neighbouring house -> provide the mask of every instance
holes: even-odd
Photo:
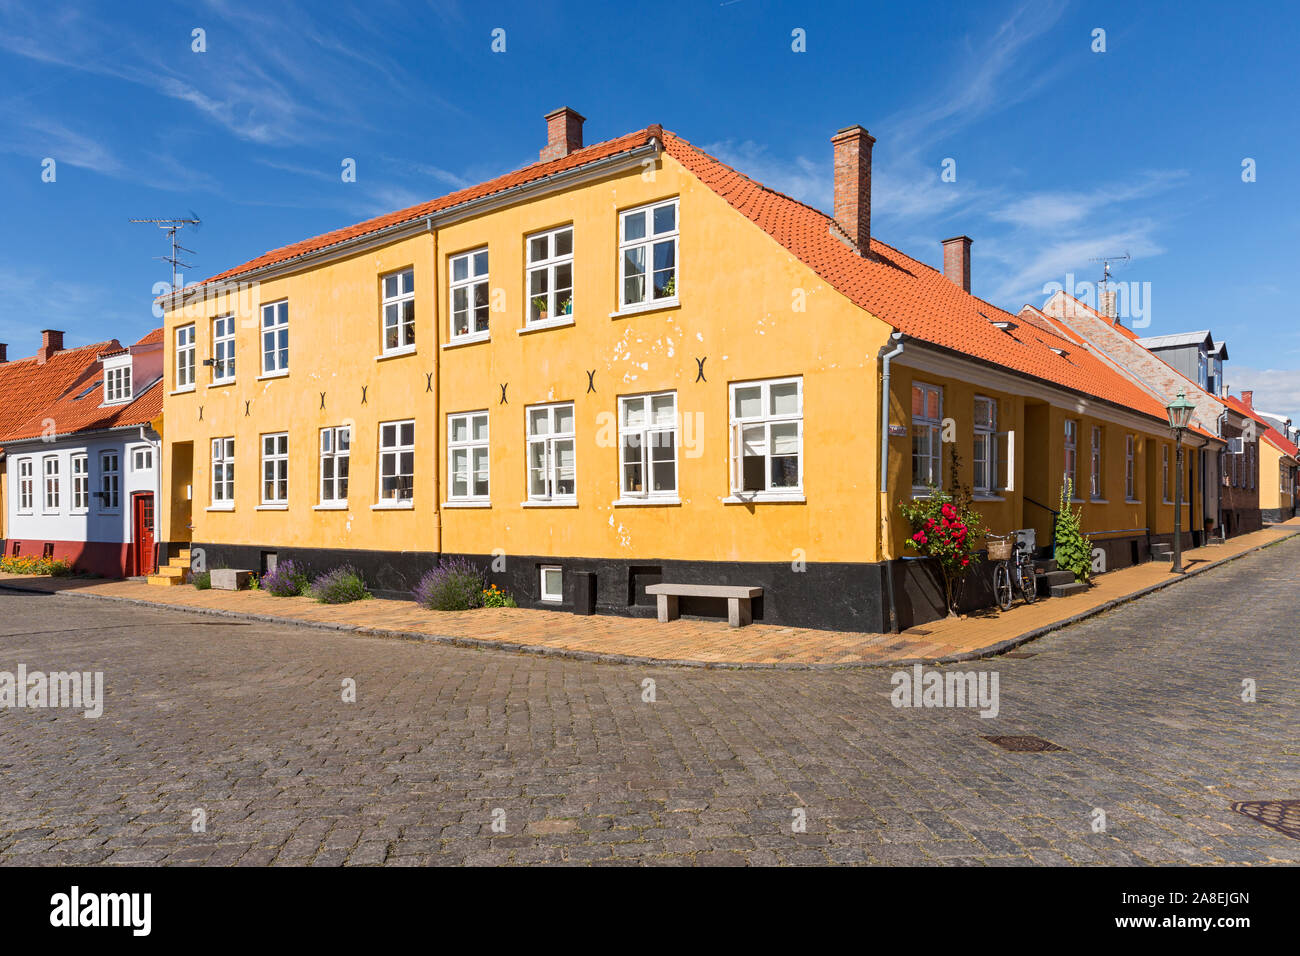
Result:
[[[906,560],[901,502],[955,482],[971,487],[994,531],[1035,528],[1039,546],[1050,547],[1059,491],[1069,479],[1111,568],[1142,560],[1174,531],[1173,503],[1161,495],[1161,449],[1170,445],[1164,404],[1052,320],[1014,317],[971,294],[971,240],[961,235],[942,243],[942,270],[913,259],[871,234],[872,135],[855,125],[833,136],[834,210],[830,215],[763,186],[659,125],[584,146],[583,116],[567,108],[548,114],[540,162],[443,197],[272,251],[165,297],[166,400],[161,519],[167,552],[187,549],[209,565],[262,570],[287,557],[313,571],[352,563],[381,595],[404,596],[441,557],[468,556],[526,606],[580,611],[576,583],[593,579],[599,612],[653,615],[649,584],[682,581],[763,587],[755,620],[876,632],[928,620],[945,613],[928,561]],[[1213,455],[1221,442],[1200,423],[1186,437],[1191,456]],[[1192,470],[1188,522],[1202,520],[1200,471]],[[707,599],[681,601],[684,614],[720,614]],[[978,582],[966,592],[969,607],[988,599]]]
[[[154,569],[162,396],[162,329],[158,329],[126,348],[115,340],[64,350],[61,331],[45,330],[43,347],[36,357],[0,365],[0,404],[6,410],[0,428],[5,473],[4,554],[46,556],[68,561],[78,571],[112,577],[149,574]]]

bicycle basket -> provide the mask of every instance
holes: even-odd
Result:
[[[991,561],[1005,561],[1011,559],[1013,543],[1012,538],[996,538],[990,537],[987,541],[988,559]]]

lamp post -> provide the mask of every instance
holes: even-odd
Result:
[[[1176,400],[1167,406],[1169,425],[1174,434],[1176,445],[1174,533],[1174,555],[1171,573],[1184,573],[1181,561],[1181,518],[1182,496],[1182,465],[1183,461],[1182,438],[1184,430],[1189,426],[1191,415],[1195,408],[1194,404],[1186,399],[1184,391],[1180,389]]]

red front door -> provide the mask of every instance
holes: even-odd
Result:
[[[154,495],[150,493],[137,493],[132,495],[133,507],[133,537],[135,543],[131,573],[135,575],[146,575],[154,573]]]

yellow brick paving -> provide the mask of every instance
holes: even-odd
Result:
[[[201,591],[185,586],[162,589],[141,582],[51,578],[0,574],[0,584],[51,591],[124,599],[160,606],[272,617],[280,620],[337,625],[384,633],[400,632],[458,640],[621,657],[731,665],[854,665],[942,659],[977,654],[1170,580],[1169,563],[1157,561],[1100,575],[1091,589],[1067,597],[1042,600],[1029,607],[1019,603],[1008,612],[989,611],[930,623],[896,634],[827,631],[756,623],[733,630],[725,622],[681,619],[662,624],[652,619],[599,615],[592,617],[535,609],[481,609],[463,612],[430,612],[409,601],[376,599],[345,605],[321,605],[308,598],[278,598],[260,591]],[[1300,517],[1217,545],[1184,552],[1184,566],[1194,572],[1300,532]]]

